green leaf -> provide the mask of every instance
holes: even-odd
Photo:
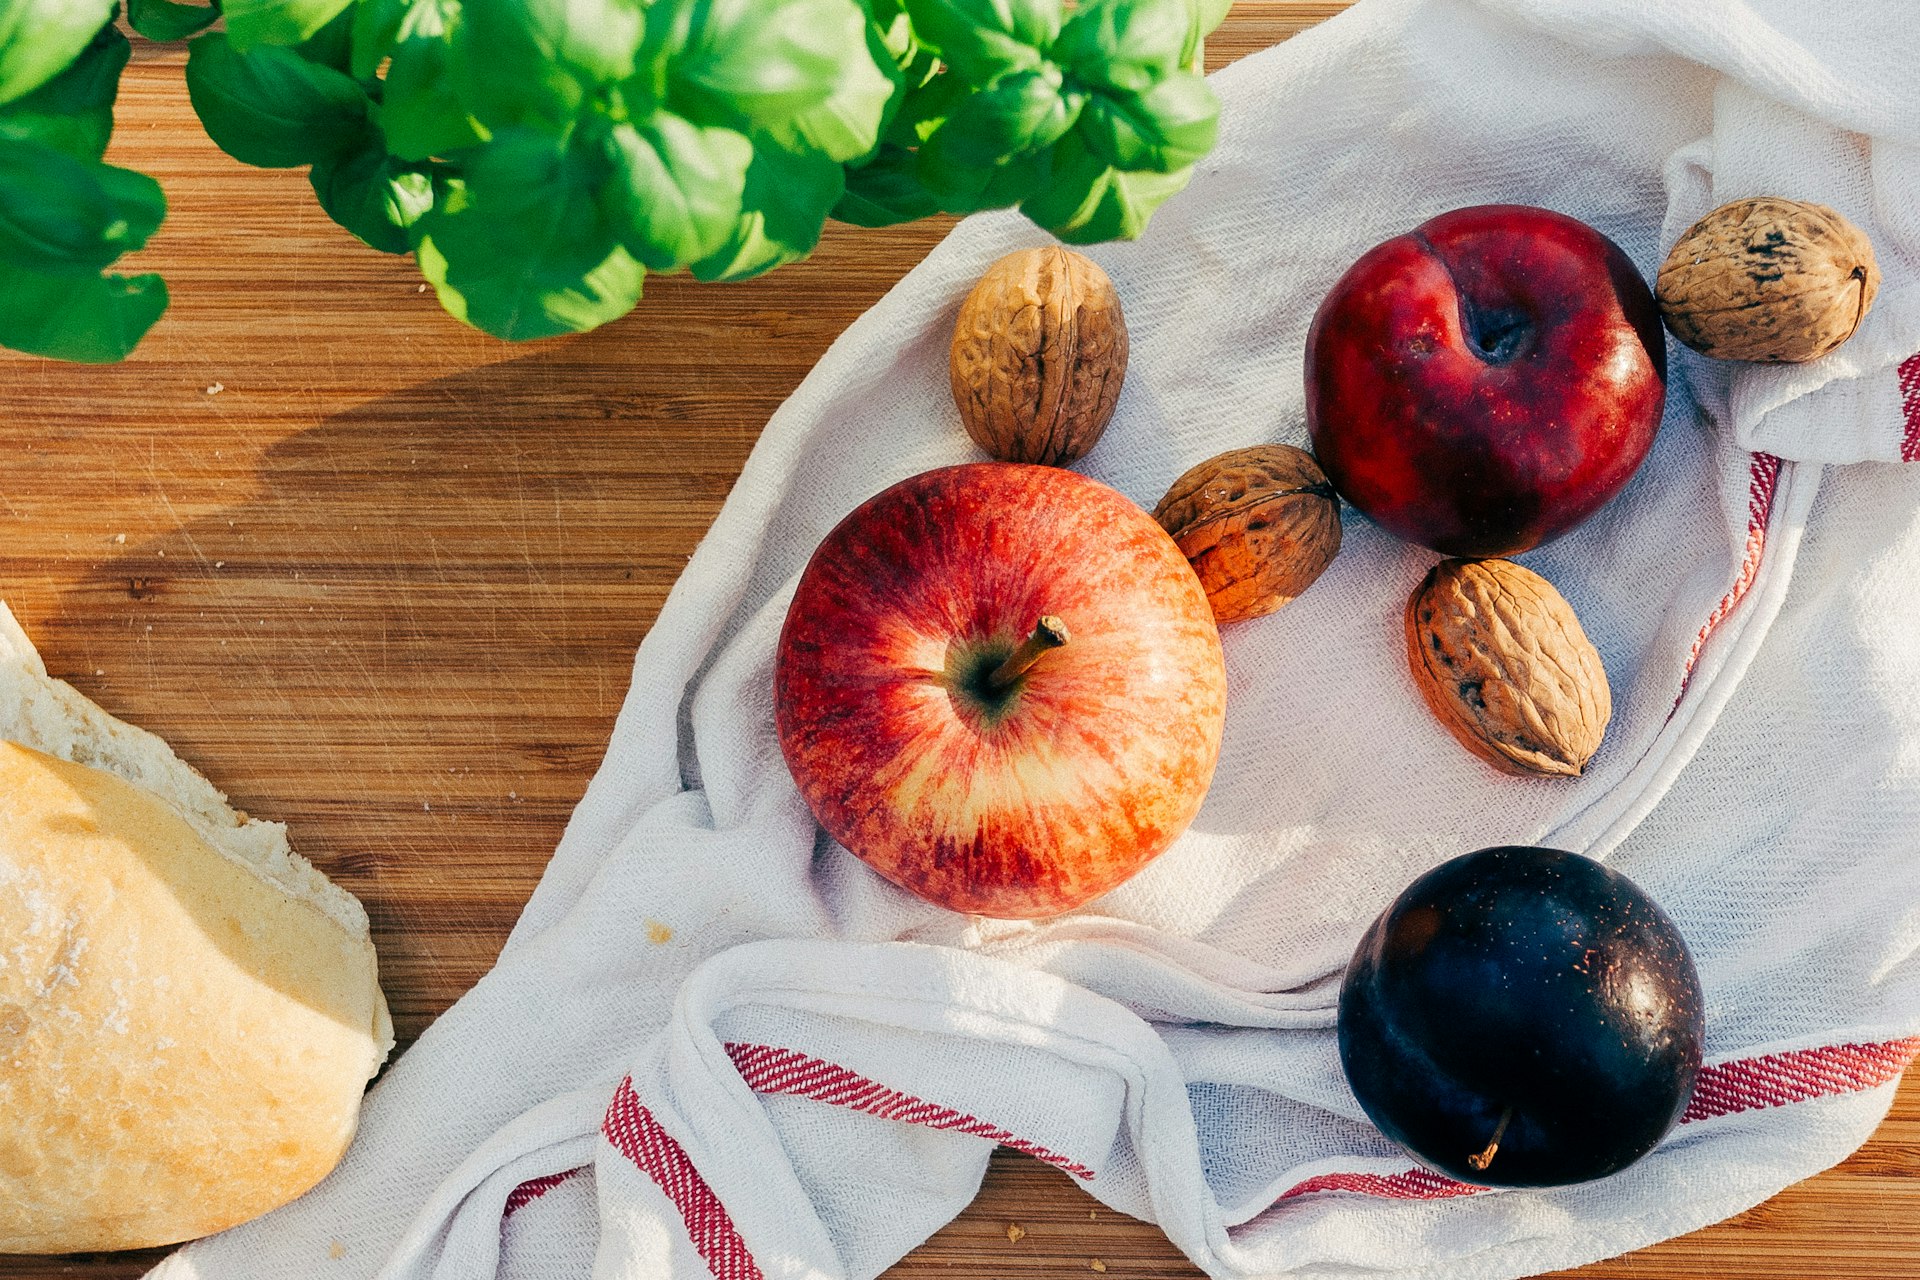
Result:
[[[901,73],[856,4],[844,4],[848,55],[827,99],[787,122],[767,126],[762,132],[789,151],[816,151],[837,162],[854,162],[872,153],[877,146],[891,105],[901,89]],[[866,56],[850,51],[864,45]]]
[[[18,270],[0,273],[0,345],[40,356],[91,363],[120,361],[130,352],[166,308],[169,295],[159,275],[77,277]]]
[[[135,31],[147,39],[161,42],[178,40],[194,34],[212,24],[220,15],[220,10],[210,5],[185,4],[170,0],[127,0],[127,14],[129,23]]]
[[[409,228],[432,207],[433,191],[430,176],[419,169],[395,161],[375,144],[314,164],[308,178],[322,207],[334,221],[374,249],[393,254],[407,253],[411,247]]]
[[[871,28],[877,41],[898,66],[904,69],[919,58],[923,52],[913,29],[911,20],[898,0],[871,0],[867,7]]]
[[[1053,55],[1080,81],[1129,94],[1144,94],[1160,81],[1183,69],[1189,38],[1198,23],[1193,0],[1096,0],[1076,12],[1063,28]]]
[[[558,127],[570,124],[593,89],[631,77],[643,24],[643,8],[638,0],[464,0],[453,36],[455,82],[469,112],[490,127],[540,123]]]
[[[291,46],[304,60],[322,65],[349,74],[352,63],[351,45],[354,15],[350,8],[343,10],[303,41]]]
[[[1079,94],[1062,94],[1062,79],[1057,68],[1047,66],[1036,72],[1017,73],[1000,81],[996,86],[961,100],[927,140],[926,149],[939,153],[940,164],[961,169],[989,168],[1021,154],[1050,146],[1072,128],[1083,105]]]
[[[748,129],[767,129],[791,124],[797,116],[829,101],[841,76],[857,71],[854,61],[866,62],[869,76],[877,74],[865,50],[865,14],[849,0],[691,0],[683,45],[668,67],[672,81],[669,100],[678,111],[698,123]],[[873,107],[871,124],[876,132],[884,97]]]
[[[449,153],[482,142],[487,135],[459,98],[452,81],[453,48],[449,39],[449,7],[436,0],[421,0],[405,16],[395,35],[381,101],[375,112],[392,154],[414,161]]]
[[[704,281],[745,279],[807,255],[817,243],[828,214],[844,191],[844,168],[816,154],[795,154],[756,139],[754,159],[748,168],[742,199],[742,213],[726,243],[716,252],[691,266],[695,277]]]
[[[1080,103],[1057,99],[1058,107],[1047,101],[1044,80],[1022,75],[1003,82],[1008,89],[971,95],[961,101],[918,150],[916,175],[947,213],[967,213],[1018,204],[1032,193],[1045,173],[1045,147],[1021,142],[1060,137],[1056,127],[1063,121],[1070,126]]]
[[[265,46],[292,46],[304,42],[322,29],[345,9],[352,0],[224,0],[225,30],[234,47],[241,52],[249,52]]]
[[[0,141],[0,261],[15,269],[54,274],[93,276],[123,254],[142,246],[164,218],[165,198],[157,182],[143,174],[77,158],[36,142]]]
[[[1046,153],[1046,168],[1032,195],[1021,204],[1022,211],[1036,223],[1068,243],[1083,244],[1115,239],[1135,239],[1141,234],[1155,208],[1185,186],[1192,172],[1189,168],[1170,173],[1128,173],[1115,170],[1088,149],[1077,130]]]
[[[1122,170],[1167,173],[1192,165],[1213,147],[1217,129],[1218,103],[1207,83],[1200,76],[1177,70],[1143,95],[1093,95],[1081,119],[1080,131],[1092,152],[1106,163]]]
[[[917,152],[916,175],[946,213],[964,214],[1019,204],[1034,192],[1045,177],[1047,152],[1026,153],[995,166],[955,165],[948,162],[945,150],[930,143]]]
[[[938,201],[919,180],[917,173],[917,156],[908,149],[889,143],[882,146],[878,154],[865,165],[847,170],[845,192],[832,211],[834,219],[864,227],[882,227],[932,216],[940,211]]]
[[[886,131],[885,141],[907,148],[917,147],[935,132],[957,105],[968,97],[971,91],[965,80],[957,74],[935,74],[921,86],[904,94]]]
[[[359,0],[351,8],[351,60],[349,70],[356,79],[367,80],[375,76],[382,61],[390,55],[402,26],[415,6],[415,0]],[[422,4],[433,4],[433,0],[418,0]]]
[[[605,143],[613,173],[601,193],[601,206],[628,250],[648,268],[661,273],[685,267],[714,253],[728,239],[740,217],[743,191],[755,148],[747,138],[729,129],[696,125],[670,113],[660,112],[639,123],[615,125]]]
[[[80,56],[60,74],[0,110],[0,138],[38,142],[81,160],[98,160],[105,152],[113,124],[113,109],[119,78],[130,54],[130,44],[115,26],[103,26]]]
[[[1038,69],[1061,29],[1063,0],[903,0],[918,39],[973,85],[983,87],[1004,74]]]
[[[193,40],[185,74],[190,99],[205,129],[221,149],[242,162],[264,167],[294,167],[323,160],[359,146],[370,126],[371,101],[356,81],[340,71],[304,60],[294,50],[266,45],[245,53],[238,52],[221,32],[209,32]]]
[[[1233,0],[1185,0],[1192,11],[1191,24],[1182,61],[1183,68],[1198,74],[1204,74],[1204,39],[1216,30],[1226,18]]]
[[[0,0],[0,105],[33,91],[62,71],[88,46],[102,26],[111,22],[116,10],[116,0]]]
[[[419,266],[450,314],[503,339],[529,339],[587,330],[626,314],[640,297],[645,270],[620,244],[593,196],[606,174],[604,157],[526,129],[504,130],[475,152],[463,179],[450,180],[433,208],[414,225]]]

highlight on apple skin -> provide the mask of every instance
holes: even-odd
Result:
[[[1226,675],[1212,608],[1184,555],[1151,516],[1113,489],[1062,468],[976,462],[930,471],[902,481],[861,505],[827,535],[801,576],[778,642],[775,675],[776,728],[783,754],[806,803],[829,834],[890,881],[951,910],[1010,918],[1041,918],[1071,910],[1115,887],[1168,847],[1196,816],[1212,777],[1224,722]]]
[[[1655,298],[1629,257],[1602,233],[1566,215],[1529,206],[1493,205],[1452,210],[1371,249],[1346,272],[1323,301],[1308,332],[1305,363],[1307,424],[1315,455],[1341,496],[1394,535],[1451,556],[1486,557],[1518,554],[1578,526],[1621,490],[1643,462],[1659,427],[1665,397],[1665,339]]]

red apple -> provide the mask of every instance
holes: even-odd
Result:
[[[1665,343],[1655,299],[1630,259],[1604,235],[1577,220],[1545,209],[1499,205],[1457,209],[1377,246],[1355,262],[1323,301],[1309,331],[1306,350],[1306,413],[1314,451],[1336,490],[1363,513],[1405,540],[1454,556],[1498,556],[1525,551],[1578,525],[1624,487],[1647,454],[1660,422],[1665,390]]]
[[[826,832],[895,884],[951,910],[1030,919],[1062,913],[1114,888],[1169,845],[1197,813],[1214,770],[1224,718],[1225,669],[1212,609],[1188,561],[1155,521],[1120,493],[1078,474],[1047,466],[981,463],[929,471],[895,485],[858,507],[825,538],[801,577],[780,638],[774,679],[780,745],[801,793]]]

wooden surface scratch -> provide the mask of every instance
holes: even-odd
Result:
[[[55,670],[116,713],[163,735],[247,809],[290,824],[296,845],[368,904],[402,1040],[410,1040],[488,968],[601,756],[638,644],[771,414],[833,339],[940,239],[944,220],[878,232],[834,226],[812,259],[746,285],[708,286],[656,278],[633,316],[582,337],[516,347],[468,330],[442,314],[409,262],[368,251],[323,217],[301,172],[250,170],[217,153],[194,122],[181,82],[182,50],[141,46],[125,82],[111,158],[159,177],[172,203],[168,223],[130,267],[165,273],[174,306],[126,365],[87,369],[0,355],[0,588]],[[1854,1159],[1733,1222],[1580,1273],[1592,1277],[1920,1276],[1920,1093],[1910,1082],[1880,1136]],[[1155,1229],[1095,1206],[1068,1178],[1027,1158],[1000,1152],[975,1207],[898,1266],[893,1280],[998,1280],[1045,1275],[1182,1276],[1195,1274]],[[1282,39],[1343,5],[1248,0],[1209,47],[1215,65]],[[134,1277],[153,1263],[149,1255],[0,1261],[0,1277]]]

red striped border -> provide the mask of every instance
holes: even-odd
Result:
[[[1920,1054],[1920,1036],[1887,1042],[1828,1046],[1733,1061],[1703,1068],[1697,1077],[1694,1093],[1679,1122],[1683,1124],[1868,1090],[1894,1082]],[[1313,1176],[1279,1194],[1276,1202],[1318,1192],[1346,1192],[1392,1199],[1429,1200],[1477,1194],[1488,1189],[1419,1168],[1392,1174],[1331,1173]]]
[[[1695,667],[1713,633],[1747,595],[1755,580],[1763,559],[1772,507],[1777,488],[1782,459],[1772,454],[1758,453],[1752,455],[1749,473],[1749,519],[1743,556],[1731,586],[1696,634],[1685,660],[1676,706],[1687,690]]]
[[[755,1092],[801,1096],[888,1119],[985,1138],[1031,1156],[1089,1182],[1096,1176],[1093,1169],[973,1116],[889,1088],[831,1062],[789,1049],[757,1044],[729,1043],[724,1047],[745,1081]]]
[[[1828,1046],[1738,1060],[1703,1068],[1681,1124],[1868,1090],[1893,1083],[1920,1054],[1920,1036],[1887,1042]],[[609,1141],[660,1187],[680,1212],[694,1246],[717,1280],[765,1280],[725,1209],[679,1145],[640,1102],[628,1078],[617,1089],[601,1129]],[[887,1088],[824,1059],[774,1046],[732,1043],[725,1048],[747,1084],[758,1092],[802,1096],[904,1122],[960,1131],[999,1142],[1071,1171],[1085,1168],[980,1120]],[[1388,1174],[1340,1172],[1315,1175],[1281,1192],[1275,1204],[1311,1194],[1333,1192],[1403,1200],[1438,1200],[1478,1194],[1487,1189],[1420,1168]],[[576,1170],[523,1183],[509,1198],[509,1213],[580,1171]]]
[[[577,1168],[530,1179],[521,1183],[507,1196],[502,1213],[503,1220],[553,1189],[585,1171],[586,1165]]]
[[[1911,462],[1920,460],[1920,354],[1916,354],[1899,365],[1896,372],[1904,419],[1904,431],[1901,450],[1901,461]]]
[[[1461,1182],[1423,1168],[1417,1168],[1394,1174],[1333,1173],[1311,1177],[1282,1192],[1278,1199],[1282,1201],[1307,1194],[1334,1191],[1397,1199],[1434,1200],[1475,1194],[1485,1189]]]
[[[1832,1046],[1751,1058],[1702,1069],[1690,1102],[1679,1123],[1685,1124],[1751,1110],[1770,1108],[1874,1088],[1895,1081],[1920,1054],[1920,1037],[1880,1043]]]
[[[666,1133],[648,1109],[641,1104],[629,1078],[621,1081],[606,1114],[601,1130],[611,1144],[653,1180],[680,1213],[694,1247],[717,1280],[765,1280],[723,1205],[676,1140]]]

